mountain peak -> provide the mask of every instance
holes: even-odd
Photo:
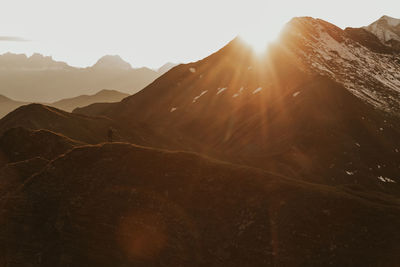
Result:
[[[391,26],[396,27],[400,25],[400,19],[395,18],[385,15],[384,15],[377,21],[385,21]]]
[[[122,59],[119,55],[108,55],[101,57],[93,66],[93,68],[102,69],[122,69],[127,70],[132,69],[131,65],[127,62]]]
[[[103,89],[99,91],[92,96],[104,96],[108,95],[119,94],[128,96],[130,94],[126,94],[121,92],[117,90],[109,89]]]
[[[394,41],[396,42],[400,42],[400,19],[398,19],[385,15],[379,19],[368,26],[367,26],[363,28],[371,32],[379,38],[383,43],[387,44],[392,45],[391,43]]]

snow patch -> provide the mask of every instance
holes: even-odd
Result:
[[[217,95],[218,95],[227,89],[226,87],[222,88],[218,88],[217,91],[218,89]]]
[[[346,171],[346,174],[351,176],[355,174],[355,172],[350,171]]]
[[[232,97],[235,98],[241,95],[244,90],[244,89],[243,85],[238,91],[238,92],[233,95]]]
[[[396,181],[394,181],[394,180],[387,177],[379,176],[378,175],[378,179],[383,182],[388,183],[396,183]]]
[[[300,91],[296,91],[298,92],[293,93],[293,95],[291,96],[296,97],[300,94]]]
[[[202,91],[201,94],[195,97],[194,96],[193,103],[194,103],[202,96],[208,92],[208,90],[204,90],[206,91]]]
[[[177,107],[172,107],[170,110],[171,113],[177,110]]]
[[[259,87],[253,91],[253,94],[256,94],[262,90],[262,87]]]
[[[193,73],[197,72],[196,71],[196,69],[192,67],[188,69],[190,70],[189,71]]]

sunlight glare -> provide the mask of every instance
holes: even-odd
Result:
[[[249,28],[243,31],[239,36],[252,47],[257,54],[260,54],[265,52],[269,44],[277,40],[279,34],[283,27],[282,25],[278,25],[275,23],[264,23],[255,27]]]

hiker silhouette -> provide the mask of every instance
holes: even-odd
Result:
[[[108,130],[107,136],[108,138],[108,142],[113,142],[113,138],[114,130],[110,127]]]

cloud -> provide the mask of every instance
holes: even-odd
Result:
[[[12,36],[0,36],[0,43],[1,41],[10,42],[26,42],[30,40],[28,40],[20,37]]]

